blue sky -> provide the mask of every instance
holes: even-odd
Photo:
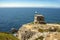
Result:
[[[59,7],[60,9],[60,0],[0,0],[0,7],[57,7],[58,8]]]

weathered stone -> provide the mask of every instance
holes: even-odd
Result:
[[[44,20],[44,16],[39,14],[35,14],[34,19],[34,23],[37,24],[46,24]]]
[[[35,16],[34,23],[32,24],[31,23],[25,24],[18,30],[18,37],[20,40],[35,40],[36,38],[39,38],[40,36],[43,36],[44,37],[43,40],[47,40],[48,37],[50,38],[49,35],[50,35],[51,33],[55,33],[55,32],[58,33],[57,30],[59,28],[60,29],[60,25],[59,24],[49,24],[47,23],[45,25],[44,16],[43,15],[37,15]],[[59,37],[60,37],[60,34],[59,34]],[[47,36],[49,36],[47,37]],[[51,29],[50,28],[51,28]],[[52,30],[52,31],[51,31]],[[59,31],[59,30],[58,30]],[[54,35],[54,34],[53,35]],[[52,36],[52,35],[51,36]],[[58,36],[57,37],[58,37]],[[49,39],[48,39],[49,40]],[[60,39],[59,39],[60,40]]]

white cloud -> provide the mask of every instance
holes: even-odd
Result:
[[[1,5],[0,3],[0,7],[38,7],[40,5],[34,4],[30,4],[24,3],[26,4],[22,3],[6,3],[4,4],[3,2]],[[42,6],[42,5],[41,4],[41,6]]]
[[[0,3],[0,7],[57,7],[58,8],[59,7],[60,9],[60,6],[59,5],[47,4],[42,4],[38,3],[40,4],[34,3]]]

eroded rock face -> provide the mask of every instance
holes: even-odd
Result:
[[[22,29],[21,27],[18,33],[18,37],[19,35],[20,37],[19,36],[20,40],[27,40],[31,38],[35,33],[36,35],[36,32],[30,30],[25,28],[24,26]]]
[[[24,25],[19,29],[19,31],[18,31],[18,37],[20,40],[35,40],[37,38],[41,36],[43,36],[45,39],[46,37],[49,34],[49,32],[52,32],[53,33],[57,31],[54,31],[55,29],[54,28],[57,28],[56,30],[59,28],[60,28],[60,25],[57,24],[26,24],[26,25]],[[53,30],[53,31],[50,31],[50,30]],[[48,29],[46,30],[46,29]],[[53,27],[53,28],[52,27]],[[51,28],[52,28],[52,29]],[[38,30],[39,30],[39,31]],[[41,32],[42,31],[42,32]]]
[[[58,32],[59,31],[60,33],[60,25],[58,24],[51,24],[45,23],[44,18],[44,16],[42,15],[37,14],[36,16],[35,14],[34,21],[33,23],[24,24],[19,30],[18,33],[18,38],[21,40],[34,40],[38,39],[41,40],[41,38],[45,38],[43,39],[46,40],[48,39],[44,39],[48,37],[45,37],[49,34],[50,36],[51,31],[53,33],[57,31]],[[59,29],[59,30],[58,31],[58,29]],[[49,36],[49,38],[50,38],[50,37]]]
[[[32,37],[35,33],[36,32],[28,31],[24,31],[26,32],[21,34],[21,38],[24,40],[27,40]]]

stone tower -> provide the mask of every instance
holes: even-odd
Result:
[[[44,16],[39,14],[36,12],[35,13],[34,20],[34,24],[46,24],[44,20]]]

